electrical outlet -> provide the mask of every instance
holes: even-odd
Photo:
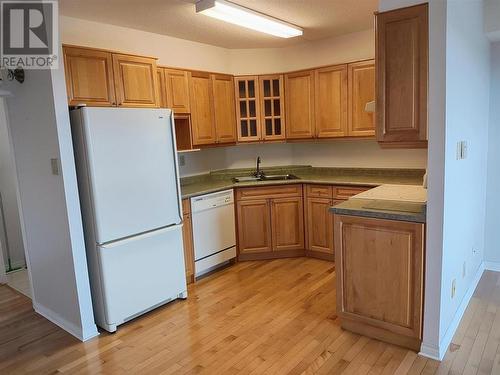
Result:
[[[462,278],[465,278],[466,276],[466,262],[464,261],[463,265],[462,274]]]
[[[179,155],[178,162],[179,160],[179,166],[185,166],[185,156],[183,155]]]
[[[51,158],[50,160],[51,166],[51,170],[53,175],[60,175],[59,165],[59,161],[58,158]]]
[[[456,289],[456,279],[453,279],[452,283],[451,292],[451,298],[453,299],[455,297]]]

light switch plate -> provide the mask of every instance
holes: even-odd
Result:
[[[51,168],[53,176],[54,175],[60,175],[59,164],[59,162],[57,158],[51,158],[50,160],[51,164]]]
[[[467,158],[468,150],[468,146],[467,141],[461,141],[457,142],[457,148],[456,153],[457,151],[456,158],[458,160],[462,160]]]

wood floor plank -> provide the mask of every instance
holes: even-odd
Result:
[[[500,374],[500,273],[486,272],[474,294],[442,363],[419,356],[414,352],[342,330],[336,317],[335,264],[307,257],[267,261],[242,262],[207,277],[189,286],[189,300],[173,302],[121,326],[115,334],[104,333],[84,344],[34,312],[28,299],[5,286],[0,286],[0,374],[6,374],[166,374],[340,374],[349,375],[400,374],[423,375],[446,374]]]

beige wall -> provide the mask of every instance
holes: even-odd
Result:
[[[240,74],[258,74],[288,71],[373,58],[374,54],[374,31],[369,30],[288,47],[244,50],[231,50],[146,32],[106,24],[91,22],[62,16],[61,21],[63,43],[99,47],[159,57],[159,64],[170,66]],[[210,149],[183,155],[184,163],[181,167],[181,174],[185,176],[204,172],[215,169],[249,167],[253,166],[257,155],[262,157],[264,165],[285,165],[295,163],[323,166],[390,167],[425,168],[427,156],[426,150],[382,150],[375,141],[332,141],[327,143],[281,144],[262,144]]]

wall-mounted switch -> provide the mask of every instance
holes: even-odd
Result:
[[[453,299],[455,297],[456,291],[456,279],[453,279],[452,283],[451,292],[451,298]]]
[[[183,155],[179,155],[178,162],[179,160],[179,166],[185,166],[185,156]]]
[[[59,160],[56,158],[51,158],[50,160],[51,164],[51,168],[53,176],[54,175],[60,175]]]
[[[456,159],[458,160],[462,160],[467,158],[468,148],[467,141],[460,141],[458,142],[457,143],[457,152]]]

